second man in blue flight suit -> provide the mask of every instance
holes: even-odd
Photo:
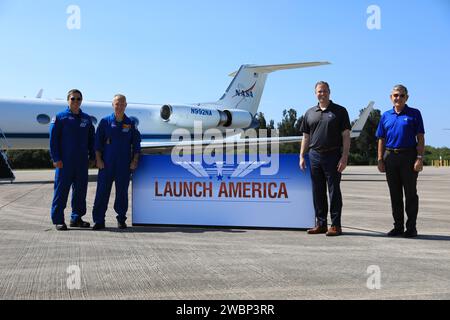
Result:
[[[125,96],[118,94],[113,99],[113,114],[101,120],[97,129],[95,140],[95,146],[97,166],[99,170],[97,188],[93,211],[94,230],[100,230],[105,228],[105,214],[107,209],[113,181],[115,183],[116,193],[114,206],[117,216],[118,227],[122,229],[126,228],[126,215],[128,208],[128,190],[130,179],[131,171],[137,168],[139,159],[141,138],[134,122],[124,114],[127,104]]]

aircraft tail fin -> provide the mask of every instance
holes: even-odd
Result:
[[[372,100],[368,105],[361,113],[359,118],[354,124],[351,131],[351,138],[358,138],[361,133],[367,121],[370,114],[373,110],[374,103]]]
[[[40,89],[37,95],[36,96],[37,99],[41,99],[43,94],[44,89]]]
[[[269,73],[281,70],[293,69],[318,66],[329,64],[329,62],[310,62],[306,63],[281,64],[275,65],[242,65],[239,70],[229,75],[234,77],[232,81],[224,94],[217,103],[222,106],[228,109],[235,109],[248,110],[253,116],[257,112],[264,88],[267,77]]]

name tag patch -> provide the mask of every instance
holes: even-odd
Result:
[[[131,130],[131,125],[125,124],[123,124],[122,129],[123,127],[122,132],[126,133],[129,132],[130,128]]]

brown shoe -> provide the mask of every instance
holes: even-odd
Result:
[[[342,234],[342,229],[341,227],[331,226],[326,233],[326,236],[338,236]]]
[[[327,232],[327,227],[325,226],[316,226],[315,228],[311,229],[310,229],[306,232],[309,234],[322,234]]]

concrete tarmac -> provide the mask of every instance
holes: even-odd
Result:
[[[419,235],[416,239],[389,238],[384,235],[393,227],[388,190],[384,175],[378,173],[376,167],[348,167],[342,183],[344,206],[342,222],[344,235],[333,239],[322,235],[307,235],[305,231],[165,227],[131,227],[123,231],[117,229],[113,208],[113,190],[107,215],[107,230],[98,232],[90,230],[72,229],[67,232],[57,232],[51,223],[49,214],[53,191],[53,171],[16,171],[16,183],[0,183],[0,299],[189,299],[277,299],[450,299],[450,168],[426,167],[419,179],[420,208],[417,227]],[[87,201],[88,213],[85,220],[92,222],[91,215],[96,186],[96,182],[90,182]],[[66,212],[66,222],[70,221],[70,200]]]

